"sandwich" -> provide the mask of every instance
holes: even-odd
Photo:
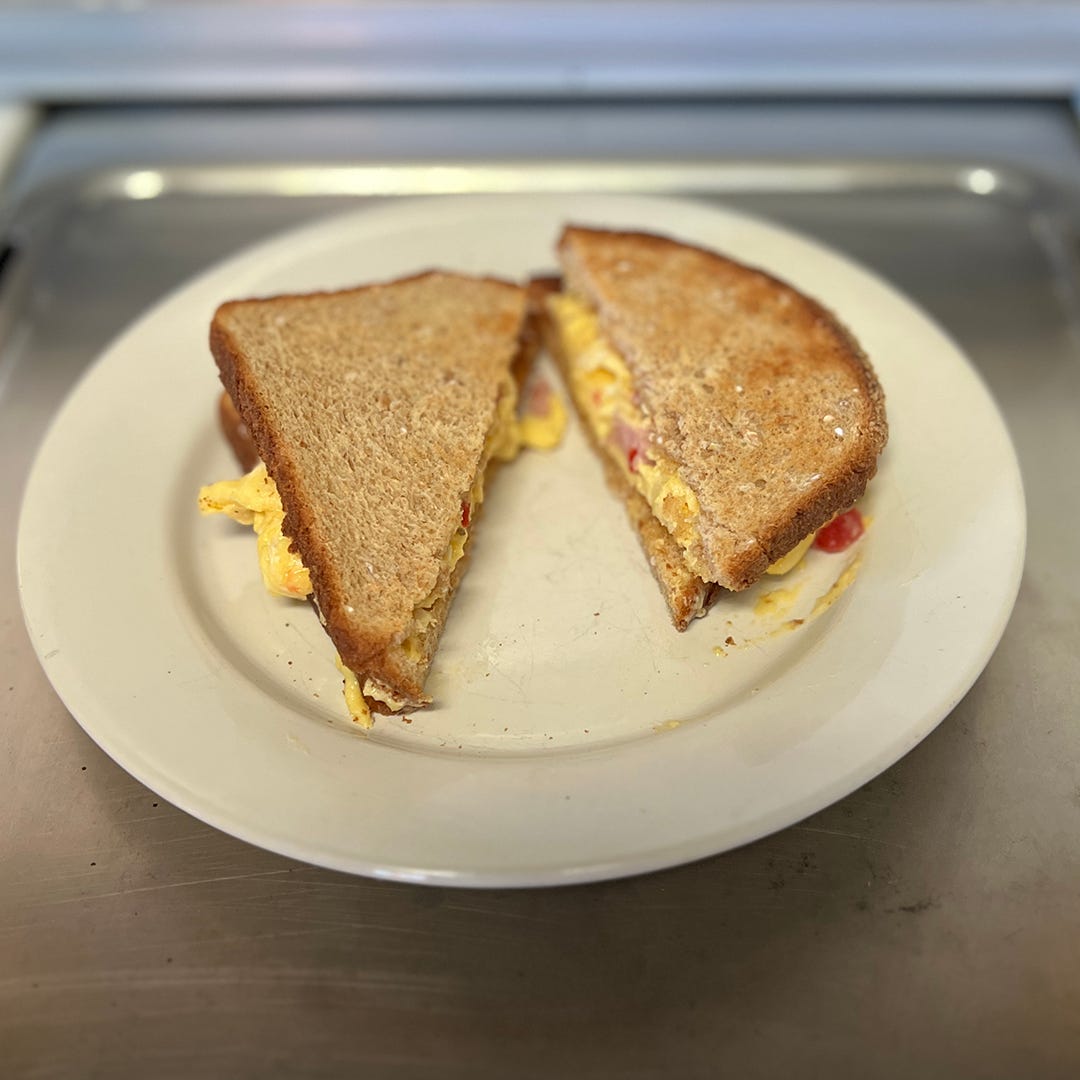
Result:
[[[542,308],[544,341],[557,363],[613,490],[624,502],[677,628],[683,630],[726,590],[744,590],[766,573],[790,569],[813,541],[818,530],[854,505],[874,473],[888,434],[882,390],[868,360],[850,332],[818,303],[772,276],[711,251],[657,235],[568,226],[557,241],[562,278],[533,281],[534,300]],[[821,546],[857,529],[849,513]]]
[[[560,432],[559,401],[547,393],[543,414],[517,419],[518,388],[537,345],[524,288],[501,280],[431,272],[386,283],[332,292],[235,301],[223,304],[213,316],[209,343],[225,389],[220,408],[221,426],[247,476],[203,487],[198,500],[203,513],[223,513],[255,528],[263,580],[276,595],[310,599],[336,649],[350,713],[362,725],[371,726],[371,712],[396,713],[430,703],[423,686],[464,567],[491,466],[514,456],[523,443],[553,446]]]

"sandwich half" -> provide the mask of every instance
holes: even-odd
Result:
[[[613,488],[625,503],[678,629],[706,610],[722,590],[743,590],[809,540],[817,529],[858,500],[874,473],[888,434],[883,393],[869,362],[852,335],[820,304],[766,273],[707,250],[656,235],[569,226],[557,242],[562,280],[534,282],[534,299],[543,292],[543,331]]]
[[[221,305],[213,318],[209,342],[228,396],[222,403],[222,426],[243,465],[254,469],[240,480],[210,485],[200,492],[200,510],[227,514],[256,528],[263,577],[271,591],[294,597],[310,596],[339,655],[350,711],[366,727],[372,710],[385,713],[425,706],[424,684],[466,557],[489,466],[516,454],[522,439],[516,418],[517,380],[534,351],[524,289],[500,280],[432,272],[409,278],[337,292],[235,301]]]

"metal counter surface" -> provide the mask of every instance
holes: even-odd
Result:
[[[1080,517],[1073,470],[1080,459],[1080,306],[1076,275],[1076,210],[1069,182],[967,158],[963,163],[864,166],[848,161],[755,169],[722,161],[621,169],[622,185],[721,200],[795,226],[869,264],[927,308],[963,345],[1002,406],[1024,470],[1029,512],[1029,554],[1017,607],[1000,647],[974,688],[934,733],[894,767],[846,799],[796,826],[738,851],[647,877],[567,889],[468,892],[362,880],[305,866],[245,845],[177,811],[122,772],[84,736],[45,681],[23,629],[13,572],[16,508],[34,450],[66,391],[112,336],[167,290],[235,248],[298,221],[357,204],[357,170],[292,169],[294,195],[284,196],[280,170],[162,169],[160,194],[141,199],[128,174],[95,172],[30,191],[11,229],[19,247],[0,281],[0,723],[0,1073],[15,1076],[715,1076],[1072,1076],[1080,1074],[1080,588],[1075,549]],[[491,164],[470,173],[477,185],[551,185],[550,169]],[[583,162],[574,175],[579,187],[610,187],[612,176]],[[431,184],[430,173],[403,167],[394,190]]]

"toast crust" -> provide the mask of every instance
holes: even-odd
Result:
[[[688,553],[704,577],[734,591],[747,587],[804,537],[856,501],[875,472],[888,435],[883,392],[867,358],[850,332],[823,306],[777,278],[705,249],[644,232],[617,232],[568,225],[557,244],[567,290],[596,310],[603,334],[623,356],[655,436],[701,504],[700,540]]]
[[[278,488],[285,513],[284,531],[311,574],[315,606],[344,663],[364,682],[370,677],[411,709],[428,703],[422,685],[468,554],[449,573],[444,556],[461,519],[461,506],[483,463],[486,442],[501,396],[514,392],[510,366],[518,359],[525,312],[525,290],[507,281],[431,271],[395,281],[334,292],[284,295],[222,304],[211,323],[210,346],[235,413]],[[415,609],[437,593],[421,656],[410,658],[401,647],[410,632]],[[387,712],[389,705],[367,697],[375,711]],[[240,459],[244,447],[229,439]]]

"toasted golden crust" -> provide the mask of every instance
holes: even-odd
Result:
[[[655,517],[649,504],[633,487],[598,442],[586,415],[582,412],[572,391],[572,383],[567,373],[568,359],[562,347],[561,336],[544,303],[546,296],[558,290],[561,283],[558,278],[535,278],[529,284],[529,303],[539,322],[545,346],[561,371],[586,433],[604,467],[606,481],[615,495],[623,501],[628,516],[637,533],[651,570],[661,590],[676,629],[683,631],[695,618],[704,614],[722,590],[716,585],[704,582],[687,567],[683,551]]]
[[[364,681],[370,677],[411,708],[427,703],[422,685],[465,560],[451,573],[445,569],[445,553],[461,519],[461,505],[476,477],[500,396],[509,391],[525,310],[525,290],[507,282],[434,272],[392,282],[343,291],[230,302],[217,309],[209,341],[227,392],[280,493],[285,513],[284,530],[311,573],[316,607],[345,664]],[[402,649],[418,606],[436,594],[422,655],[410,658]]]
[[[567,290],[596,309],[603,334],[624,357],[657,442],[699,499],[699,541],[687,551],[691,563],[706,579],[735,590],[750,586],[774,561],[862,494],[888,437],[883,393],[868,360],[850,333],[821,305],[770,275],[701,248],[646,233],[605,231],[570,226],[563,231],[558,247]]]

